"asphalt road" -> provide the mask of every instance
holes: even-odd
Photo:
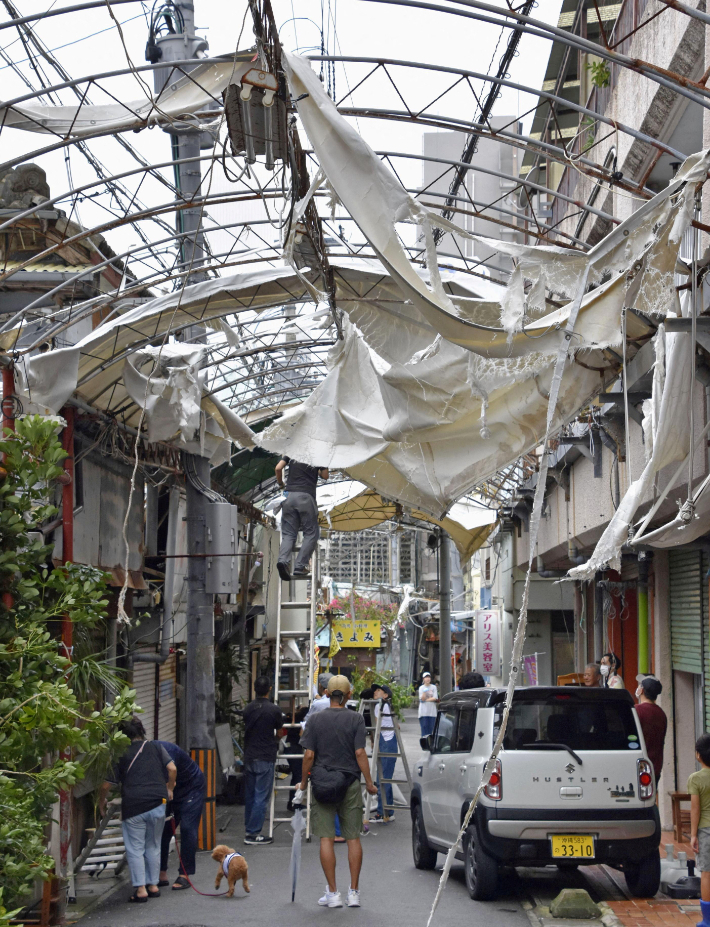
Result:
[[[143,905],[127,904],[130,888],[127,882],[82,921],[80,927],[174,927],[200,927],[284,925],[291,927],[309,927],[313,924],[355,920],[362,927],[425,926],[438,884],[444,857],[439,855],[439,872],[420,872],[412,866],[410,818],[407,809],[398,810],[394,824],[371,825],[370,833],[363,838],[364,862],[360,885],[362,908],[326,909],[316,905],[325,885],[318,857],[318,840],[303,844],[300,875],[295,902],[291,904],[290,865],[292,834],[288,824],[279,825],[273,846],[244,847],[244,811],[242,806],[218,806],[218,825],[227,826],[217,839],[244,854],[248,862],[251,893],[246,895],[239,883],[233,897],[202,897],[190,889],[178,892],[163,888],[161,897]],[[595,900],[614,895],[613,886],[593,884],[578,872],[559,872],[554,866],[541,870],[518,870],[505,875],[499,899],[491,902],[472,902],[465,888],[462,863],[455,863],[435,918],[436,927],[464,924],[485,927],[531,927],[523,902],[548,904],[561,888],[581,886],[590,889]],[[198,854],[197,872],[192,882],[203,892],[213,892],[217,865],[206,852]],[[404,725],[406,753],[413,761],[419,754],[417,720],[414,716]],[[337,844],[338,886],[345,897],[349,883],[346,846]],[[178,871],[175,853],[170,858],[170,878]],[[279,796],[285,804],[287,792]],[[400,777],[399,764],[395,777]]]

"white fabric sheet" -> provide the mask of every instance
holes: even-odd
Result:
[[[204,63],[192,69],[187,77],[176,69],[173,78],[157,96],[143,96],[127,103],[115,102],[95,105],[83,104],[63,106],[27,102],[8,107],[0,106],[0,118],[5,126],[43,134],[80,137],[105,130],[120,132],[144,126],[169,125],[173,120],[182,121],[189,120],[191,125],[197,126],[191,115],[206,110],[220,102],[222,92],[230,82],[238,82],[243,74],[252,66],[250,62],[253,52],[237,54],[237,61],[230,57],[224,61]],[[142,78],[149,86],[152,82],[152,73],[143,71]],[[136,82],[136,91],[140,95],[140,88]]]
[[[621,548],[628,539],[629,527],[640,504],[652,484],[655,474],[671,463],[681,460],[687,455],[690,441],[689,417],[691,386],[688,372],[693,358],[692,339],[685,333],[665,333],[666,368],[660,404],[654,395],[653,406],[659,405],[657,428],[653,437],[652,453],[641,474],[630,486],[597,544],[589,561],[570,570],[568,576],[573,579],[587,580],[607,565],[619,570]],[[660,374],[654,381],[654,391],[661,380]],[[664,338],[663,332],[659,331],[656,338]]]

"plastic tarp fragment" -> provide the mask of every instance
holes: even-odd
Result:
[[[322,505],[319,491],[320,523],[322,527],[337,531],[357,531],[374,527],[399,515],[396,503],[373,490],[369,490],[363,484],[353,481],[349,484],[336,484],[340,492],[336,495],[341,499],[334,505]],[[460,555],[463,566],[484,543],[497,523],[497,512],[485,506],[461,502],[455,504],[446,518],[437,519],[426,513],[413,509],[407,509],[405,514],[409,517],[443,527],[451,537]]]
[[[64,137],[81,137],[103,131],[122,131],[155,125],[168,125],[175,121],[188,123],[194,127],[198,124],[193,115],[215,107],[221,100],[221,93],[231,81],[236,83],[251,66],[252,51],[218,61],[210,61],[191,68],[188,76],[177,67],[171,78],[159,94],[124,103],[84,104],[65,106],[28,102],[0,107],[0,119],[4,126],[27,131]],[[153,79],[150,73],[142,75],[145,82]]]

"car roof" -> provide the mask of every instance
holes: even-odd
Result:
[[[580,686],[552,686],[516,687],[513,696],[515,702],[539,702],[562,697],[584,702],[595,701],[615,702],[633,705],[633,698],[627,690]],[[507,688],[486,687],[477,689],[452,691],[441,698],[440,705],[457,705],[475,707],[489,707],[503,703],[507,694]]]

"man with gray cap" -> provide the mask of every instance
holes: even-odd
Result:
[[[364,776],[367,791],[375,796],[377,790],[371,778],[365,746],[366,736],[364,720],[360,714],[347,710],[346,703],[351,690],[350,682],[345,676],[335,675],[327,683],[327,693],[330,703],[329,707],[316,713],[311,719],[301,741],[304,748],[303,771],[300,789],[305,791],[311,771],[312,787],[311,822],[312,833],[320,839],[320,860],[327,882],[326,891],[319,901],[319,905],[333,908],[342,907],[343,903],[336,885],[335,830],[335,815],[339,816],[342,835],[347,843],[350,874],[350,886],[347,897],[347,906],[360,907],[359,878],[362,865],[362,849],[360,841],[363,819],[363,813],[360,775]]]
[[[656,704],[656,700],[662,691],[662,684],[655,676],[648,674],[639,674],[636,678],[639,684],[636,691],[636,696],[639,701],[636,710],[641,726],[648,757],[654,768],[657,789],[662,770],[664,745],[667,729],[667,718],[665,712]]]

